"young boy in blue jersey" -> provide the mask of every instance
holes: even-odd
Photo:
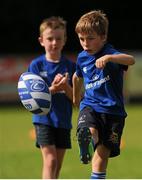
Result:
[[[117,50],[111,45],[107,43],[108,23],[109,25],[108,19],[104,13],[100,10],[95,10],[87,13],[82,16],[77,23],[75,29],[76,32],[83,50],[78,56],[77,60],[76,71],[73,76],[73,101],[75,105],[80,106],[80,111],[78,119],[77,133],[79,146],[80,150],[80,158],[83,164],[88,164],[92,159],[92,168],[91,179],[105,179],[106,175],[106,171],[109,157],[114,157],[120,155],[120,141],[127,114],[126,114],[124,106],[123,93],[123,77],[124,71],[128,70],[128,65],[133,65],[135,61],[133,56],[123,53]],[[80,88],[83,82],[85,91],[83,99],[81,96],[81,88]]]
[[[46,18],[40,25],[40,34],[39,41],[41,45],[45,49],[45,53],[38,57],[33,60],[29,66],[28,71],[37,74],[43,78],[47,84],[52,95],[51,110],[47,115],[33,115],[33,122],[35,127],[36,133],[36,143],[38,147],[40,147],[43,159],[43,166],[42,179],[56,179],[59,177],[59,173],[61,168],[64,156],[67,149],[71,148],[71,131],[72,125],[71,121],[72,115],[72,77],[75,70],[75,64],[68,59],[62,54],[62,50],[65,44],[67,36],[66,31],[66,21],[59,17],[53,17]]]

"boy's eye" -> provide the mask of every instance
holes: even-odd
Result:
[[[87,40],[93,40],[97,38],[94,37],[87,37],[86,39],[82,38],[80,38],[80,41],[84,41],[83,42]]]
[[[63,39],[59,37],[55,39],[57,40],[58,41],[62,40]]]
[[[78,38],[82,41],[84,41],[84,38]]]
[[[47,40],[50,41],[54,40],[52,39],[54,38],[49,38],[48,36]]]
[[[56,38],[48,37],[47,39],[48,41],[52,41],[57,40],[55,41],[59,41],[63,38],[58,37],[60,38]]]
[[[94,36],[89,36],[85,39],[92,40],[96,39],[96,37]]]

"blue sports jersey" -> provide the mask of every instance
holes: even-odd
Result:
[[[101,51],[93,55],[89,55],[86,51],[82,51],[78,56],[76,67],[76,73],[78,77],[83,77],[84,81],[85,92],[84,97],[81,102],[80,105],[80,109],[81,111],[84,107],[89,106],[93,108],[96,112],[106,113],[111,114],[118,115],[126,117],[127,115],[124,108],[123,91],[123,78],[124,70],[127,70],[128,66],[110,62],[107,63],[104,69],[96,68],[95,63],[96,59],[97,59],[104,55],[109,54],[118,54],[120,53],[109,44],[105,44]]]
[[[65,94],[64,92],[59,92],[52,95],[51,108],[50,112],[46,115],[33,115],[33,123],[39,123],[49,125],[54,127],[61,128],[70,129],[72,126],[71,122],[72,112],[72,103],[69,99]],[[53,62],[46,60],[45,54],[43,55],[42,55],[33,60],[29,66],[28,71],[40,75],[45,81],[50,88],[52,82],[54,78],[58,73],[63,74],[65,74],[67,71],[69,74],[69,83],[72,87],[72,76],[75,71],[75,63],[72,62],[63,56],[61,58],[59,62]]]

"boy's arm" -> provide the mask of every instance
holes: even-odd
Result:
[[[77,106],[78,108],[80,103],[81,97],[81,93],[83,81],[83,79],[77,76],[76,73],[74,73],[73,78],[73,104]]]
[[[112,62],[124,65],[133,65],[135,62],[135,60],[133,56],[132,55],[124,54],[114,54],[110,55],[105,55],[100,58],[96,60],[96,67],[99,68],[104,68],[106,64],[106,63],[111,62]]]
[[[73,100],[73,88],[68,84],[67,83],[64,89],[66,95],[72,102]]]

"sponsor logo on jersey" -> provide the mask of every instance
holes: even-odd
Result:
[[[85,88],[86,90],[89,89],[93,88],[97,86],[99,86],[106,82],[110,80],[110,78],[108,74],[107,76],[99,80],[92,83],[86,84]]]
[[[48,74],[47,71],[41,71],[40,74],[41,77],[47,77]]]
[[[94,75],[92,79],[93,80],[95,81],[98,80],[99,76],[100,75]]]

